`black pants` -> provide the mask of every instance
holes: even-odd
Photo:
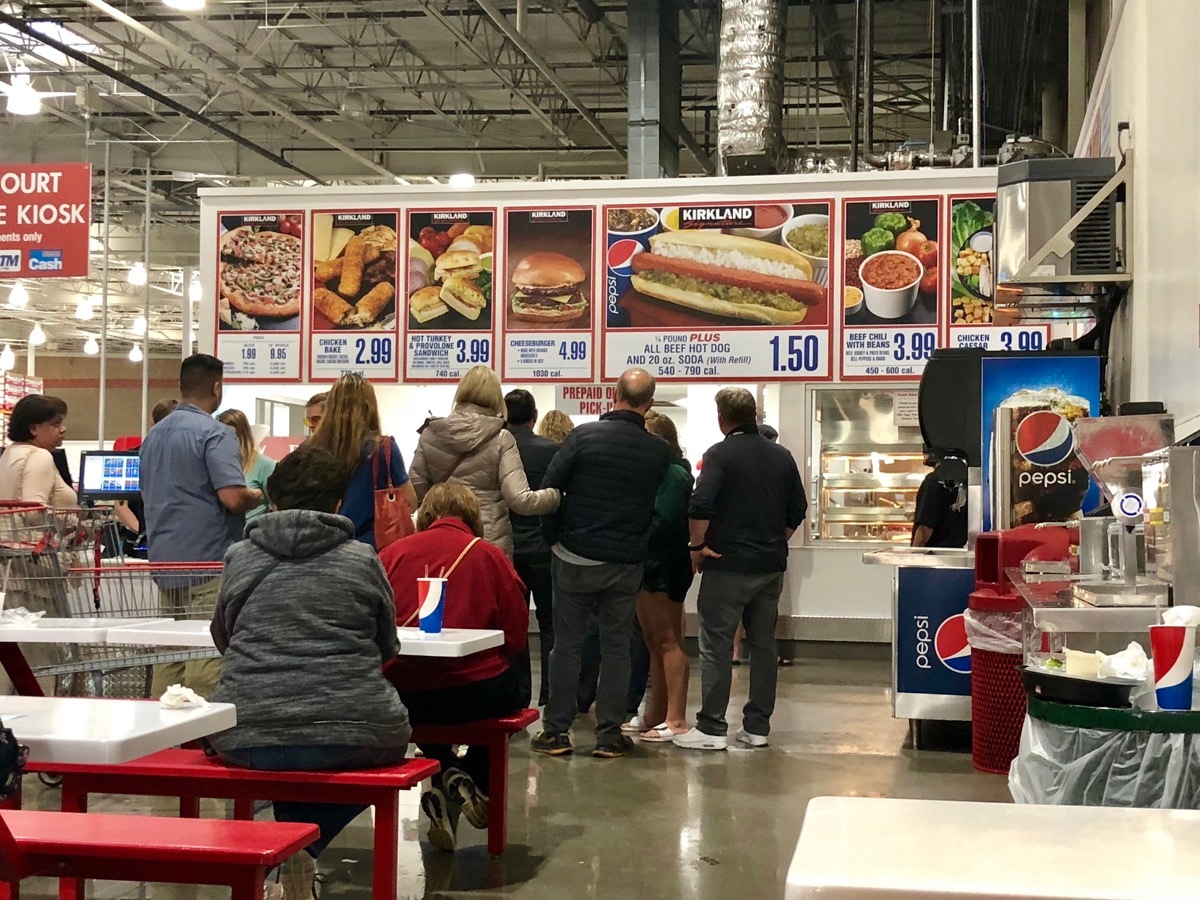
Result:
[[[523,708],[519,672],[511,665],[504,673],[494,678],[436,690],[420,691],[399,691],[401,699],[408,711],[411,725],[436,724],[456,724],[509,715]],[[457,768],[471,777],[482,792],[489,793],[489,755],[486,747],[470,746],[464,758],[457,757],[449,745],[417,743],[426,758],[438,760],[442,775],[450,768]]]
[[[630,640],[630,680],[626,703],[626,720],[632,720],[638,713],[648,685],[651,657],[639,623],[635,615]],[[579,712],[587,712],[595,700],[601,662],[601,649],[598,625],[593,621],[583,647],[582,664],[578,700]]]
[[[526,586],[526,600],[528,605],[531,594],[535,605],[535,615],[538,623],[541,667],[540,686],[537,705],[542,708],[546,705],[549,693],[549,662],[554,643],[553,608],[553,591],[550,552],[534,554],[516,554],[513,561],[516,572]]]

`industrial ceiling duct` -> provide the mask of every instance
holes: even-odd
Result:
[[[722,0],[722,18],[719,53],[718,92],[719,127],[718,146],[726,174],[768,174],[782,172],[786,155],[782,111],[784,64],[783,54],[786,7],[784,0]]]

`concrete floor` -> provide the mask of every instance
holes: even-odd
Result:
[[[407,797],[398,896],[407,898],[496,897],[780,897],[807,801],[817,795],[857,795],[914,798],[1007,801],[1006,779],[973,771],[968,754],[906,750],[907,724],[890,718],[889,662],[874,650],[864,654],[812,647],[799,649],[796,666],[780,669],[780,689],[769,749],[718,753],[642,744],[634,757],[600,761],[583,752],[563,759],[531,755],[526,739],[514,739],[510,772],[509,850],[500,861],[487,857],[484,834],[462,822],[456,854],[439,853],[422,840],[425,823],[418,818],[415,793]],[[321,858],[325,897],[370,898],[371,824],[368,813],[349,827]],[[99,898],[161,898],[203,900],[223,896],[219,889],[96,883],[88,893]],[[116,797],[93,799],[93,810],[173,814],[172,802]],[[27,807],[57,808],[58,794],[27,778]],[[736,669],[730,715],[731,730],[736,727],[749,673],[746,666]],[[22,885],[25,898],[56,897],[56,884],[33,878]],[[574,739],[580,751],[591,751],[590,719],[580,718]],[[204,815],[221,813],[213,800]]]

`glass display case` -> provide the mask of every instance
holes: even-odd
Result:
[[[816,508],[810,518],[814,541],[862,541],[904,544],[909,543],[917,493],[928,469],[923,462],[923,446],[917,416],[916,390],[890,390],[837,387],[812,390],[812,505]]]

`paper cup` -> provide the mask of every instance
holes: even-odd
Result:
[[[443,578],[430,577],[417,579],[419,609],[418,614],[420,630],[425,633],[434,634],[441,633],[444,613],[447,579]]]
[[[1163,710],[1190,710],[1192,701],[1193,667],[1195,652],[1195,627],[1176,625],[1152,625],[1149,630],[1153,659],[1156,697],[1159,708]]]

